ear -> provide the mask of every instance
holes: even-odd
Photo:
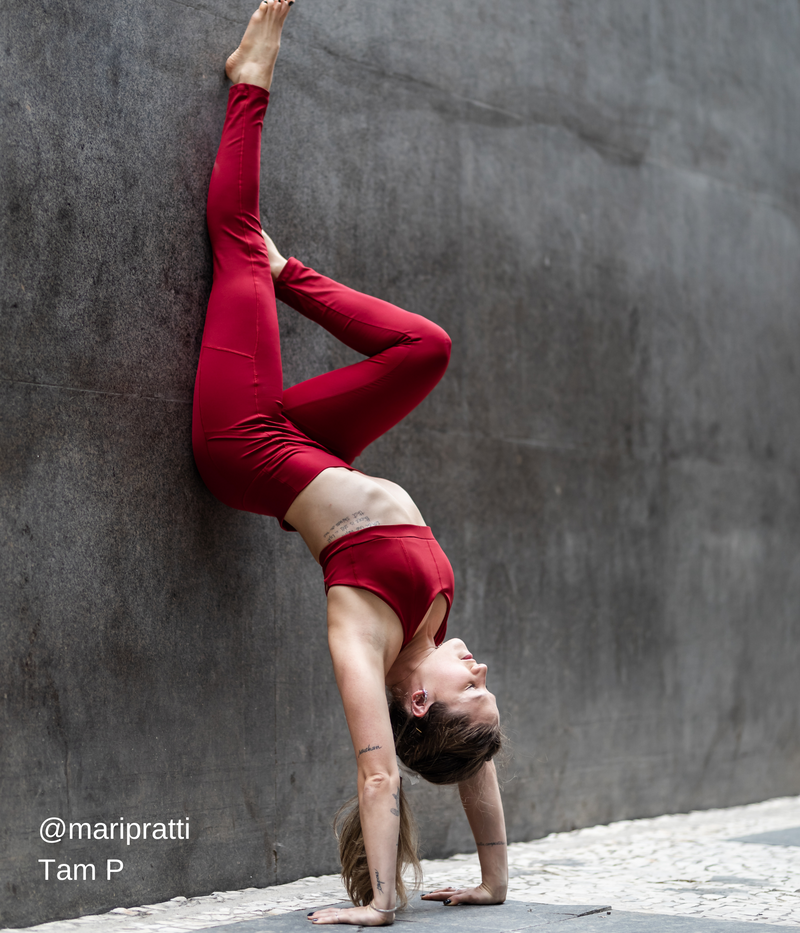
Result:
[[[423,690],[417,690],[411,697],[411,712],[414,717],[419,718],[426,714],[432,702],[428,694]]]

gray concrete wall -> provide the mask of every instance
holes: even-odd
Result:
[[[297,0],[286,34],[264,146],[263,217],[279,245],[320,270],[436,319],[454,338],[453,362],[441,386],[406,422],[363,455],[361,467],[407,484],[452,560],[458,582],[451,627],[490,668],[514,754],[505,769],[508,826],[514,841],[601,821],[742,802],[800,791],[799,648],[800,566],[800,5],[794,0],[441,0],[436,4]],[[336,870],[330,816],[353,788],[354,767],[327,654],[321,574],[299,540],[268,520],[224,508],[204,490],[190,456],[190,399],[211,273],[203,203],[226,104],[223,58],[236,45],[254,0],[108,0],[36,4],[2,0],[2,488],[0,919],[11,925]],[[38,826],[47,817],[95,822],[190,820],[189,840],[41,842]],[[422,823],[425,853],[443,855],[471,847],[454,792],[417,785],[411,795]],[[287,383],[353,358],[305,320],[281,309]],[[97,881],[43,880],[46,860],[97,864]],[[105,881],[106,858],[120,858],[125,868]]]

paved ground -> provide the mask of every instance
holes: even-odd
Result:
[[[581,933],[592,933],[601,926],[610,933],[639,931],[739,933],[748,924],[762,924],[754,933],[764,933],[772,927],[800,926],[800,797],[773,800],[748,806],[623,822],[559,834],[509,847],[510,879],[509,902],[500,908],[419,907],[399,915],[398,920],[424,923],[431,931],[472,928],[496,931],[534,930],[566,920],[581,923]],[[28,929],[50,933],[180,933],[239,923],[230,933],[261,933],[308,928],[302,911],[345,900],[338,876],[323,876],[265,889],[225,892],[134,908],[119,908],[107,914],[39,925]],[[426,890],[438,885],[474,883],[478,867],[475,854],[423,862]]]

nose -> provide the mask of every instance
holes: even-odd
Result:
[[[479,678],[485,683],[488,669],[488,665],[484,663],[476,663],[473,669],[474,675]]]

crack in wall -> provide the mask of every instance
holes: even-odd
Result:
[[[642,147],[637,148],[621,146],[599,137],[589,124],[590,118],[598,113],[597,108],[580,99],[570,99],[562,95],[547,95],[542,103],[551,105],[531,114],[516,112],[451,90],[419,77],[389,70],[322,45],[307,43],[305,48],[314,50],[383,77],[425,88],[451,100],[497,116],[518,126],[532,126],[541,125],[563,130],[579,140],[602,157],[633,166],[646,165],[711,181],[768,206],[789,219],[794,226],[800,227],[800,208],[780,201],[772,195],[708,171],[695,169],[660,158],[649,157]],[[170,0],[170,2],[206,13],[229,22],[245,25],[244,21],[192,6],[183,0]],[[565,103],[587,110],[589,114],[565,114]],[[607,127],[614,119],[604,118],[598,122]],[[650,128],[633,123],[631,128],[646,131]],[[618,124],[625,123],[617,119]]]
[[[53,384],[40,383],[21,380],[9,379],[5,377],[0,377],[0,382],[10,385],[15,385],[58,390],[60,391],[99,395],[110,397],[166,402],[190,406],[192,402],[191,400],[170,398],[166,396],[135,394],[137,393],[114,392],[110,390],[96,389],[89,389]]]

